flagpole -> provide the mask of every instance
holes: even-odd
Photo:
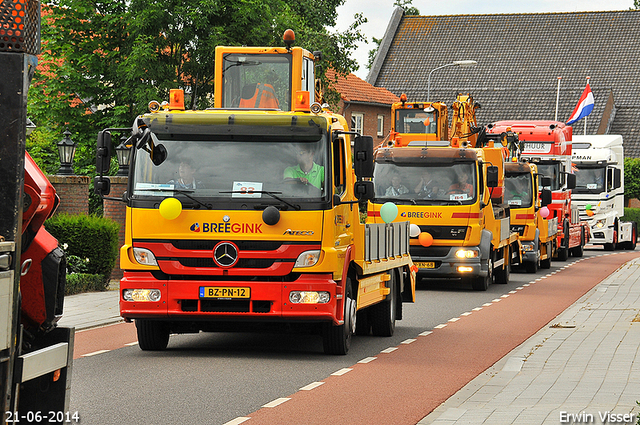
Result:
[[[560,76],[556,78],[558,79],[557,91],[556,104],[555,112],[555,116],[554,121],[557,121],[558,117],[558,108],[559,100],[560,84],[560,80],[563,78]]]
[[[588,134],[587,133],[587,118],[585,115],[584,122],[584,135]],[[589,82],[590,76],[588,76],[586,77],[587,83],[588,86],[589,84]]]

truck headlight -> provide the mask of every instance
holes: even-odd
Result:
[[[594,228],[601,228],[605,226],[606,222],[606,220],[600,219],[591,227]]]
[[[325,291],[291,291],[289,297],[289,301],[294,304],[324,304],[330,302],[330,293]]]
[[[300,254],[297,259],[295,263],[294,267],[310,267],[315,265],[319,261],[321,250],[312,250],[310,251],[306,251]]]
[[[476,258],[480,255],[479,254],[478,250],[472,249],[458,249],[455,254],[456,257],[460,259],[471,258]]]
[[[528,252],[533,252],[534,248],[534,244],[530,243],[523,243],[522,245],[523,251]]]
[[[150,250],[142,248],[133,248],[134,257],[137,262],[142,265],[147,265],[156,266],[158,265],[156,259],[154,255]]]
[[[161,298],[161,293],[159,289],[125,289],[122,294],[125,301],[144,302],[158,302]]]

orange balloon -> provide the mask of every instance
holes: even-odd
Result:
[[[424,127],[428,127],[431,123],[430,119],[428,118],[426,118],[423,123],[426,126]]]
[[[594,215],[594,212],[591,210],[586,210],[587,217],[588,216],[590,217]]]
[[[421,232],[418,238],[419,243],[423,246],[426,247],[430,246],[433,242],[433,238],[431,234],[427,232]]]

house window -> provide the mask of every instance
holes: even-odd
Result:
[[[362,135],[363,130],[364,114],[360,113],[352,113],[351,120],[351,130],[358,133]]]
[[[378,115],[377,118],[377,136],[382,137],[384,136],[384,116],[382,115]]]

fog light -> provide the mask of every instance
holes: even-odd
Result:
[[[291,291],[289,297],[289,301],[294,304],[324,304],[330,302],[330,293],[325,291]]]
[[[161,298],[161,293],[159,289],[124,289],[123,292],[123,298],[125,301],[144,302],[158,302]]]
[[[458,268],[458,272],[464,273],[471,272],[473,271],[473,267],[467,266],[459,266]]]
[[[455,254],[457,258],[463,259],[466,258],[477,258],[479,254],[480,253],[476,250],[466,249],[459,249]]]
[[[313,250],[311,251],[306,251],[300,254],[297,259],[295,263],[294,267],[310,267],[315,265],[319,260],[321,250]]]
[[[137,262],[142,265],[149,265],[156,266],[158,265],[154,255],[150,250],[142,248],[133,248],[134,257]]]

